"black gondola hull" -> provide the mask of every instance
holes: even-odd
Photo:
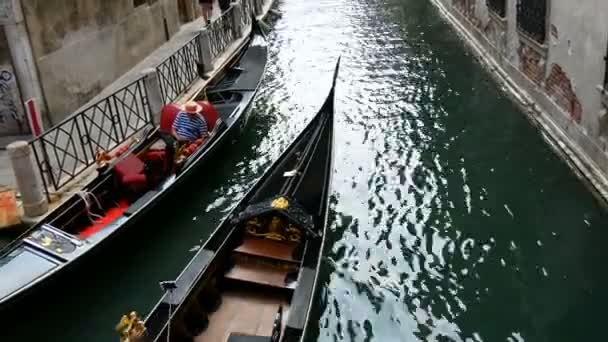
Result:
[[[238,239],[242,239],[243,231],[239,222],[245,222],[250,217],[249,212],[258,213],[274,209],[266,205],[265,199],[277,194],[289,196],[289,210],[295,210],[296,220],[311,227],[308,233],[295,289],[292,296],[288,319],[282,331],[281,341],[299,341],[305,331],[314,297],[326,233],[333,164],[333,118],[335,85],[339,63],[337,65],[330,93],[320,111],[304,130],[273,165],[263,175],[228,216],[217,228],[180,274],[175,282],[175,289],[164,295],[145,320],[145,326],[147,330],[146,341],[163,341],[167,339],[167,334],[175,329],[175,322],[185,320],[192,305],[197,306],[200,299],[200,294],[210,281],[220,276],[232,247]],[[296,177],[287,179],[293,172],[303,171]],[[194,327],[188,338],[196,335]],[[310,219],[305,214],[311,213]]]
[[[151,210],[163,204],[163,199],[180,188],[190,175],[205,167],[221,147],[238,136],[247,123],[254,98],[265,70],[267,51],[266,46],[251,46],[256,35],[252,32],[251,36],[233,56],[234,61],[226,64],[227,69],[247,57],[247,50],[256,49],[256,56],[261,54],[263,59],[258,58],[258,70],[252,71],[255,77],[249,83],[249,89],[218,89],[222,91],[229,91],[240,95],[241,102],[230,116],[231,118],[209,143],[192,156],[179,173],[170,177],[161,187],[151,190],[129,208],[133,208],[128,216],[122,215],[96,235],[84,241],[78,241],[74,236],[54,230],[44,230],[56,233],[57,237],[76,243],[75,251],[66,256],[51,253],[40,246],[28,242],[31,235],[44,229],[51,229],[44,221],[28,230],[28,233],[0,252],[0,273],[4,278],[4,283],[0,279],[0,312],[4,312],[23,300],[26,295],[41,289],[43,285],[51,284],[62,280],[64,276],[99,254],[105,252],[113,242],[128,231],[133,231],[138,222]],[[104,172],[84,188],[90,189],[103,183],[111,174]],[[63,205],[48,216],[66,209]],[[38,267],[28,270],[28,266]],[[13,281],[12,285],[7,280]]]

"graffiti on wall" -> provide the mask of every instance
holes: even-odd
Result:
[[[4,69],[0,69],[0,135],[25,133],[28,127],[25,125],[24,118],[18,105],[19,97],[16,87],[17,86],[15,78],[11,71]]]

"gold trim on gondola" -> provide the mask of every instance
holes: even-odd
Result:
[[[286,210],[289,206],[289,204],[288,200],[283,197],[281,197],[272,201],[271,206],[274,208]]]
[[[292,224],[286,224],[279,216],[273,216],[267,224],[264,223],[257,217],[248,220],[245,226],[245,230],[249,235],[257,237],[265,238],[277,241],[281,241],[300,242],[302,239],[302,235],[301,230]]]
[[[143,339],[146,329],[143,322],[135,311],[133,311],[127,315],[123,315],[120,321],[117,325],[115,329],[120,338],[120,342],[136,342],[143,341]]]

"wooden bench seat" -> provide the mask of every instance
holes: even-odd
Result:
[[[272,265],[264,264],[248,260],[237,260],[234,266],[225,274],[225,278],[228,279],[236,280],[273,287],[278,288],[291,289],[295,288],[295,282],[290,283],[286,283],[287,276],[290,271],[289,269],[280,268]]]
[[[299,263],[299,260],[295,259],[293,255],[298,244],[291,242],[283,242],[266,239],[246,237],[241,245],[233,251],[237,253],[262,257],[266,258],[295,263]]]

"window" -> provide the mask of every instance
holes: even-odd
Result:
[[[519,29],[536,41],[542,44],[545,42],[546,36],[546,30],[547,0],[517,0],[517,22]]]
[[[506,0],[486,0],[487,4],[491,11],[492,11],[497,14],[501,17],[504,18],[506,15]]]

